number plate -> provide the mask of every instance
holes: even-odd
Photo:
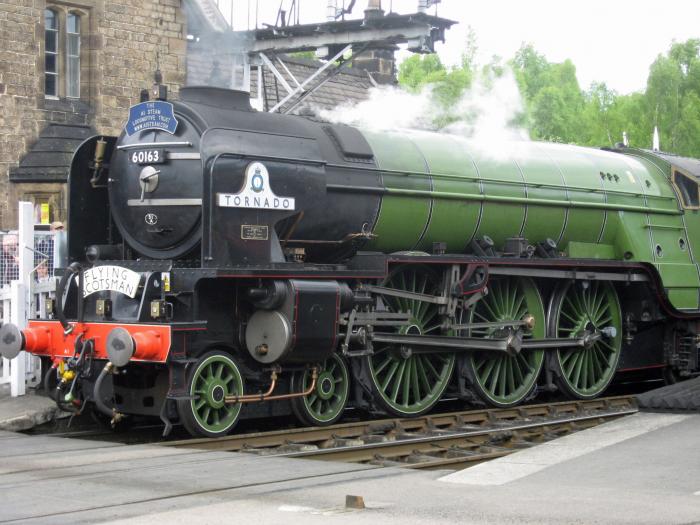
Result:
[[[163,149],[159,148],[152,149],[136,150],[129,153],[129,159],[131,163],[140,165],[145,164],[160,164],[165,162],[165,153]]]

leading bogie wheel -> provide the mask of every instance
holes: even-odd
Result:
[[[469,310],[469,323],[480,323],[485,327],[469,329],[469,336],[487,338],[502,337],[517,329],[522,330],[523,339],[543,339],[546,331],[544,308],[541,297],[535,282],[528,278],[513,277],[493,278],[489,281],[489,293]],[[524,401],[533,392],[544,362],[544,351],[540,349],[524,349],[513,355],[505,353],[476,351],[463,357],[466,374],[470,381],[471,387],[481,399],[489,405],[502,408],[515,406]],[[502,327],[486,325],[490,323],[502,323],[510,321],[521,323],[526,320],[529,326],[515,325]]]
[[[412,348],[393,344],[376,345],[373,354],[365,358],[373,398],[380,407],[390,414],[403,417],[418,416],[430,410],[442,396],[451,380],[455,361],[455,353],[416,353]],[[398,333],[409,335],[441,335],[442,325],[437,304],[415,298],[386,295],[383,298],[387,310],[395,313],[411,313],[409,325],[398,328]],[[403,265],[395,268],[383,284],[384,287],[425,295],[439,295],[441,279],[438,272],[425,265]]]
[[[188,375],[187,390],[190,399],[181,399],[176,402],[181,421],[190,434],[211,437],[223,436],[232,430],[238,419],[241,409],[241,403],[228,404],[224,401],[226,396],[243,395],[243,379],[238,367],[229,353],[219,350],[215,350],[202,355],[190,369]]]
[[[332,354],[329,358],[316,367],[318,375],[314,388],[308,396],[291,398],[292,410],[302,424],[314,426],[323,426],[332,424],[340,418],[347,404],[349,393],[349,374],[347,366],[343,358],[336,354]],[[295,373],[291,381],[291,392],[306,392],[313,384],[312,369],[308,369],[304,372]]]
[[[588,341],[583,347],[563,348],[554,351],[551,359],[552,367],[558,387],[571,397],[579,399],[590,399],[602,394],[610,383],[615,373],[621,353],[622,337],[622,313],[617,293],[612,284],[604,281],[577,281],[563,283],[554,291],[550,303],[548,315],[548,332],[550,337],[563,338],[587,337]]]

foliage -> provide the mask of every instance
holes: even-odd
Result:
[[[448,68],[444,66],[437,54],[430,54],[424,55],[414,54],[402,62],[399,68],[398,75],[399,84],[406,89],[416,93],[429,88],[436,104],[436,113],[434,121],[435,128],[441,128],[454,121],[456,117],[450,114],[450,111],[472,84],[475,72],[474,57],[476,52],[474,32],[470,30],[467,39],[464,51],[458,66]]]
[[[419,91],[429,86],[441,112],[435,119],[438,128],[455,119],[451,110],[468,89],[472,88],[477,75],[480,79],[497,78],[507,66],[513,70],[523,101],[524,111],[514,121],[527,129],[533,139],[564,142],[593,146],[613,146],[622,140],[623,132],[627,134],[631,146],[650,149],[654,126],[658,126],[662,150],[687,156],[700,157],[700,45],[700,38],[673,43],[667,53],[659,55],[650,67],[646,87],[643,91],[622,95],[608,87],[605,82],[596,82],[584,90],[578,84],[575,65],[569,60],[559,63],[550,62],[530,44],[524,44],[506,64],[497,57],[482,67],[474,62],[477,48],[474,33],[470,30],[460,65],[447,68],[436,55],[413,55],[402,63],[399,70],[399,84],[408,90]]]

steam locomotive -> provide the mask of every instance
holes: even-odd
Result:
[[[160,416],[167,428],[179,421],[192,435],[225,436],[241,417],[270,417],[293,412],[305,425],[330,425],[349,407],[406,417],[425,413],[444,397],[507,408],[531,400],[538,392],[558,390],[581,400],[602,395],[617,372],[655,369],[672,380],[697,374],[700,282],[696,253],[700,253],[700,164],[696,160],[620,146],[607,151],[557,144],[526,142],[483,145],[452,135],[413,131],[379,132],[250,109],[248,93],[202,87],[181,89],[178,101],[168,102],[162,89],[132,107],[122,136],[89,138],[75,152],[69,179],[68,251],[71,264],[62,270],[56,297],[41,319],[31,319],[25,329],[6,324],[0,330],[0,349],[7,358],[25,350],[47,360],[46,385],[62,408],[79,412],[92,405],[115,423],[133,413]]]

